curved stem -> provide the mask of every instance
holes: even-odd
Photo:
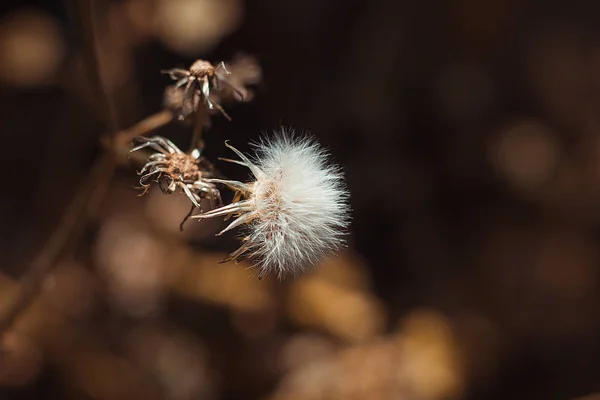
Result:
[[[121,131],[116,134],[114,140],[114,148],[111,147],[111,143],[107,141],[104,143],[108,150],[121,151],[125,149],[129,152],[129,147],[133,139],[138,136],[143,136],[169,123],[173,120],[174,116],[172,112],[168,110],[163,110],[144,119],[131,127]]]
[[[83,216],[97,205],[103,197],[115,169],[115,164],[110,154],[104,154],[93,167],[83,187],[68,206],[59,224],[52,233],[43,247],[34,259],[30,267],[21,280],[21,285],[20,289],[3,310],[0,316],[0,335],[9,329],[23,311],[25,311],[39,291],[46,276],[58,262],[65,248],[71,244],[72,240],[82,228],[81,220]]]

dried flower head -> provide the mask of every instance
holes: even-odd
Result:
[[[182,110],[185,111],[187,107],[193,107],[198,101],[197,97],[204,100],[209,110],[218,109],[227,119],[231,119],[221,106],[211,98],[211,93],[220,91],[222,86],[226,86],[237,92],[242,99],[244,94],[227,82],[226,75],[232,75],[227,69],[225,63],[221,62],[214,66],[209,62],[204,60],[196,60],[188,70],[176,68],[162,71],[161,72],[169,75],[172,79],[177,81],[175,85],[175,89],[184,88]],[[226,74],[216,74],[221,69]],[[185,114],[180,114],[180,120],[185,118]]]
[[[305,137],[294,137],[293,133],[282,132],[271,139],[267,139],[257,144],[257,153],[253,161],[232,146],[225,144],[238,155],[240,160],[225,160],[248,167],[256,180],[248,183],[210,178],[208,182],[225,184],[236,191],[233,203],[193,217],[199,219],[223,216],[238,216],[218,235],[240,226],[246,227],[242,246],[223,261],[236,260],[243,256],[252,260],[260,267],[259,277],[271,273],[281,278],[287,275],[296,275],[309,269],[323,257],[343,244],[343,232],[349,223],[348,195],[340,169],[329,162],[327,153],[312,139]]]
[[[197,149],[188,154],[183,152],[173,143],[167,139],[159,136],[155,136],[150,138],[138,137],[134,139],[139,145],[131,149],[130,153],[149,147],[158,152],[151,155],[148,161],[138,173],[141,177],[140,184],[144,190],[143,195],[147,192],[153,183],[157,183],[162,192],[166,194],[172,194],[179,187],[195,206],[201,209],[200,200],[207,197],[215,205],[221,204],[220,192],[213,182],[208,182],[207,178],[214,177],[211,164],[203,158]]]

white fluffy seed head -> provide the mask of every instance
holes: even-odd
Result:
[[[305,136],[297,137],[291,133],[281,132],[256,144],[257,150],[253,163],[260,172],[254,174],[256,178],[250,198],[253,216],[247,226],[249,253],[256,258],[261,269],[261,275],[273,273],[280,278],[287,275],[296,275],[309,269],[323,258],[343,245],[344,232],[349,223],[349,213],[348,194],[340,168],[330,163],[327,152],[314,140]]]
[[[228,160],[248,167],[254,176],[254,181],[247,183],[229,180],[209,179],[211,183],[225,184],[237,191],[234,203],[190,217],[196,219],[229,216],[237,216],[220,234],[238,227],[244,228],[243,245],[225,260],[236,260],[242,257],[253,260],[260,269],[259,276],[274,274],[281,278],[290,275],[297,275],[308,270],[323,258],[344,244],[344,232],[349,224],[349,197],[340,168],[332,164],[326,151],[317,144],[315,140],[305,136],[297,137],[291,132],[283,131],[256,144],[256,154],[252,160],[230,145],[225,144],[239,156],[240,161]]]

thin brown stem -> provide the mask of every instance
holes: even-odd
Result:
[[[9,329],[29,306],[39,291],[46,276],[58,262],[64,251],[74,240],[85,226],[86,218],[98,206],[105,194],[113,177],[116,166],[115,158],[113,152],[107,152],[96,161],[83,185],[66,209],[64,215],[44,246],[35,258],[30,268],[23,278],[20,289],[9,303],[0,316],[0,335]],[[96,98],[101,99],[109,134],[112,138],[117,133],[118,127],[111,101],[102,83],[99,69],[93,19],[94,0],[78,0],[77,5],[80,27],[84,42],[84,60],[89,76],[90,83],[94,91],[100,95]]]
[[[114,136],[119,130],[117,115],[111,98],[102,81],[98,51],[95,32],[96,32],[94,15],[98,10],[94,7],[95,0],[75,0],[79,24],[79,28],[83,37],[83,61],[88,78],[94,97],[99,99],[99,106],[103,114],[103,119],[107,126],[106,129],[110,136]]]
[[[202,138],[204,125],[206,121],[204,120],[207,116],[206,105],[206,101],[202,95],[201,98],[198,102],[196,113],[196,117],[193,135],[189,151],[191,152],[195,149],[203,150],[204,146],[204,142]]]
[[[118,132],[114,137],[114,141],[109,140],[103,140],[103,143],[108,150],[116,153],[120,153],[124,150],[128,151],[132,140],[136,137],[145,135],[166,125],[172,121],[175,115],[169,110],[163,110],[148,117],[129,128]]]
[[[82,229],[82,217],[96,207],[99,201],[103,198],[114,171],[115,165],[111,155],[106,152],[96,163],[90,172],[81,190],[78,191],[75,197],[67,208],[59,224],[53,232],[44,246],[34,259],[29,269],[21,280],[22,284],[15,297],[10,301],[0,316],[0,335],[11,327],[22,312],[26,310],[38,292],[46,276],[58,262],[64,250],[72,241]]]

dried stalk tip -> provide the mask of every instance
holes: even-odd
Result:
[[[216,179],[207,179],[211,183],[221,183],[235,190],[234,200],[231,204],[191,217],[195,219],[238,216],[219,235],[238,227],[244,227],[243,245],[224,261],[238,260],[243,257],[255,261],[255,265],[260,268],[259,277],[272,273],[281,278],[288,275],[296,275],[309,269],[324,257],[344,244],[344,231],[349,224],[348,194],[340,168],[330,163],[326,152],[313,140],[305,137],[296,139],[291,133],[283,132],[273,138],[259,143],[255,161],[251,160],[232,146],[226,144],[241,160],[225,160],[248,167],[255,179],[247,183],[236,181]]]
[[[229,120],[231,119],[220,104],[221,100],[226,100],[233,97],[238,101],[244,101],[250,93],[245,85],[256,83],[260,78],[260,68],[254,59],[245,56],[237,59],[233,66],[240,76],[234,80],[229,78],[232,74],[223,61],[213,66],[210,62],[203,60],[196,60],[188,70],[176,68],[160,71],[164,74],[168,74],[176,83],[165,91],[165,106],[178,114],[180,120],[184,120],[197,109],[201,101],[205,104],[209,111],[218,111]]]
[[[220,192],[214,183],[208,181],[208,178],[215,178],[210,163],[200,155],[200,151],[195,150],[188,154],[183,152],[173,143],[168,139],[158,136],[148,138],[144,137],[136,137],[133,142],[139,144],[132,148],[129,153],[146,148],[150,148],[156,151],[149,158],[147,163],[137,172],[140,176],[140,183],[143,196],[151,187],[152,183],[156,183],[164,194],[172,194],[179,188],[189,199],[195,207],[202,210],[201,199],[209,199],[214,208],[222,204]]]

